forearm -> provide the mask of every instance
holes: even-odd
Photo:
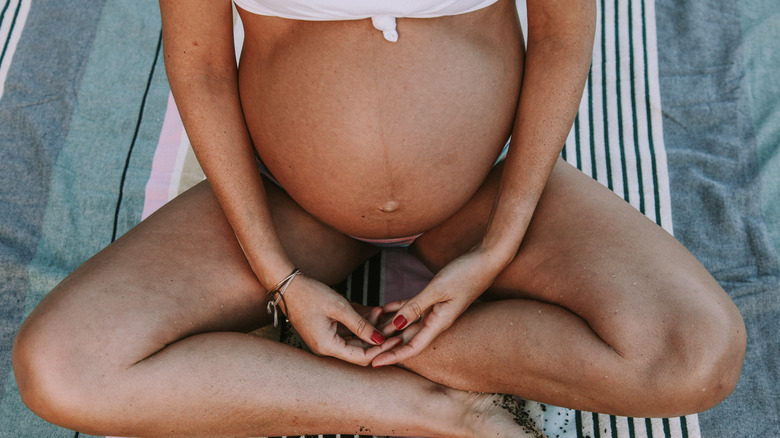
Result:
[[[266,287],[270,287],[290,273],[293,266],[283,249],[275,230],[261,176],[258,171],[255,155],[238,101],[238,97],[230,98],[230,90],[211,89],[195,86],[196,82],[191,82],[185,98],[178,99],[187,101],[180,106],[180,111],[196,155],[222,208],[248,260],[260,282]]]
[[[268,206],[262,180],[256,166],[254,151],[240,105],[236,64],[232,36],[232,13],[230,3],[205,1],[196,5],[171,1],[161,1],[166,67],[171,88],[194,151],[224,212],[256,275],[264,286],[271,287],[291,272],[292,264],[286,255],[277,236]]]
[[[595,10],[583,1],[583,10],[569,13],[556,19],[544,17],[531,24],[522,89],[509,152],[505,163],[499,192],[482,246],[496,254],[495,259],[507,263],[513,258],[519,247],[535,208],[559,155],[577,112],[591,60],[593,33],[595,25]],[[539,31],[534,35],[535,26],[542,29],[566,27],[567,31],[555,33]]]

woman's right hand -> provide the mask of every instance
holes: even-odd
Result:
[[[365,317],[358,313],[348,300],[326,285],[300,274],[292,282],[284,295],[284,300],[279,303],[288,319],[312,352],[318,355],[335,357],[351,363],[363,366],[369,365],[377,355],[393,348],[401,341],[397,338],[387,341],[375,326],[379,315],[375,315],[376,311],[372,311]],[[362,342],[357,342],[348,335],[344,336],[344,327]]]

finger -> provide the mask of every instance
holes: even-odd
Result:
[[[387,351],[398,346],[410,338],[405,335],[408,330],[404,332],[404,336],[398,336],[387,339],[384,343],[379,346],[382,352]],[[355,346],[367,350],[377,346],[365,342],[361,339],[354,336],[349,336],[344,339],[344,344],[351,346]]]
[[[429,346],[439,333],[437,330],[431,327],[424,327],[413,335],[410,342],[406,344],[399,343],[397,347],[390,349],[386,349],[376,356],[370,364],[374,367],[378,367],[396,364],[415,356]],[[396,337],[388,339],[388,344],[391,340],[400,339]],[[410,328],[409,331],[414,330]]]
[[[389,313],[384,311],[384,309],[383,308],[383,312],[378,319],[377,323],[373,323],[375,327],[384,327],[388,324],[389,324],[395,312],[394,311]]]
[[[398,332],[393,336],[388,338],[383,346],[383,351],[389,351],[391,348],[384,348],[387,343],[398,340],[396,347],[403,345],[408,344],[413,337],[422,329],[422,325],[409,325],[404,331]]]
[[[380,346],[369,344],[358,338],[353,336],[344,339],[344,345],[351,347],[356,347],[366,351],[372,348],[377,347],[381,347],[383,351],[387,351],[389,348],[384,347],[388,344],[388,340]],[[338,353],[334,352],[337,350],[332,350],[332,352],[325,355],[337,357]]]
[[[369,314],[377,307],[373,306],[365,306],[361,304],[353,302],[350,302],[350,304],[356,312],[362,316],[368,318]]]
[[[371,363],[374,358],[383,351],[381,346],[372,346],[367,349],[357,345],[351,345],[345,342],[341,342],[339,346],[338,342],[328,350],[325,355],[340,359],[347,362],[362,366],[365,366]]]
[[[376,327],[379,322],[380,317],[384,314],[384,311],[382,307],[376,307],[372,309],[371,310],[366,318],[371,325]]]
[[[366,307],[366,312],[358,308],[357,310],[359,314],[363,315],[372,326],[377,327],[379,323],[380,319],[384,313],[383,309],[380,307],[376,307],[370,308],[370,312],[368,307]],[[342,324],[337,324],[337,334],[342,337],[346,339],[354,337],[352,332],[348,328]],[[353,305],[354,308],[354,302]]]
[[[382,345],[387,338],[380,332],[376,328],[371,322],[356,312],[350,305],[345,306],[341,306],[332,317],[334,319],[342,324],[360,339],[372,345]]]
[[[418,321],[426,310],[437,302],[433,293],[427,293],[425,290],[413,298],[408,300],[397,310],[390,323],[383,327],[382,334],[388,336],[395,331],[403,330],[410,325]]]
[[[393,338],[388,340],[380,346],[371,346],[356,338],[349,341],[341,341],[340,345],[334,346],[331,350],[323,354],[325,355],[337,358],[357,365],[364,366],[369,365],[376,356],[382,353],[390,350],[400,345],[403,341],[399,338]],[[334,343],[339,344],[339,339]],[[359,341],[362,345],[355,343]]]
[[[382,308],[385,313],[389,313],[398,311],[408,300],[398,300],[400,301],[395,301],[388,303],[385,304]]]
[[[358,347],[363,349],[366,350],[370,348],[374,347],[374,345],[368,344],[362,340],[356,337],[352,336],[351,337],[345,338],[345,343],[346,345]]]
[[[395,348],[404,343],[404,340],[400,337],[394,337],[386,340],[386,342],[379,346],[380,350],[380,354],[391,350]]]

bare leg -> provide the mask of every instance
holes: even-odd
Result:
[[[605,188],[560,160],[549,182],[518,255],[485,296],[486,303],[473,306],[423,354],[404,363],[406,367],[445,385],[471,390],[508,392],[543,402],[594,411],[637,416],[668,416],[704,410],[724,399],[737,383],[745,348],[745,329],[736,307],[698,261],[673,238]],[[467,207],[448,222],[419,238],[414,251],[434,270],[470,248],[481,236],[495,195],[500,167]],[[449,364],[446,374],[441,364]]]
[[[255,279],[206,182],[178,198],[79,268],[46,297],[21,328],[12,355],[22,398],[36,413],[55,424],[90,433],[135,436],[178,436],[295,435],[307,433],[350,433],[433,436],[520,436],[524,433],[506,415],[484,407],[484,397],[456,391],[396,367],[376,370],[316,356],[267,340],[242,333],[268,323],[265,293]],[[338,281],[375,250],[336,233],[316,222],[274,187],[268,193],[282,239],[295,263],[309,275],[327,282]],[[335,402],[340,395],[348,395],[349,403]]]

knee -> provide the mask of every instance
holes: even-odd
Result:
[[[646,361],[642,374],[647,386],[640,391],[646,398],[648,394],[653,394],[654,404],[651,416],[676,416],[702,412],[715,406],[727,398],[734,390],[740,377],[746,346],[746,331],[741,316],[732,303],[724,312],[707,312],[678,325],[665,334],[663,352],[651,361]]]
[[[79,425],[78,419],[84,414],[81,410],[92,404],[84,392],[89,386],[86,366],[81,362],[86,359],[79,356],[77,349],[73,347],[74,340],[68,339],[68,335],[61,331],[53,331],[54,327],[34,312],[21,327],[12,348],[12,365],[22,400],[28,408],[46,421],[68,428],[77,429]]]

